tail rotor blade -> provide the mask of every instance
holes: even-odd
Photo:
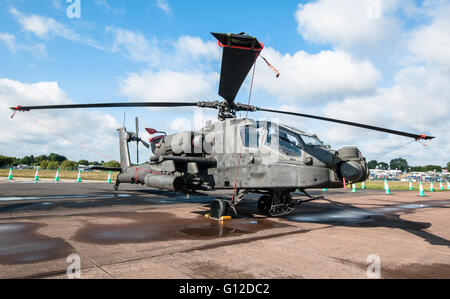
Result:
[[[135,117],[136,134],[136,135],[139,139],[139,121],[138,117]]]

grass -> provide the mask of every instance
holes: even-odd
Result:
[[[89,171],[85,172],[82,172],[82,180],[93,180],[106,181],[108,177],[108,171]],[[35,178],[35,169],[13,169],[13,178]],[[76,180],[78,176],[78,171],[68,171],[62,170],[64,171],[60,171],[60,179]],[[56,170],[39,170],[39,178],[54,179],[56,174]],[[9,169],[0,169],[0,177],[8,177],[9,173]],[[118,174],[118,172],[111,172],[111,179],[114,181]]]
[[[82,172],[82,180],[90,180],[107,181],[109,171],[96,171],[94,172]],[[23,170],[13,169],[13,178],[35,178],[35,169],[25,169]],[[389,186],[391,190],[409,190],[409,182],[389,181]],[[60,179],[76,180],[78,175],[78,171],[60,171]],[[384,189],[384,181],[378,181],[366,181],[365,184],[366,189]],[[39,178],[55,179],[56,170],[55,170],[39,170]],[[9,169],[0,169],[0,177],[8,178],[9,173]],[[440,192],[439,186],[439,182],[434,182],[434,188],[436,192]],[[423,183],[424,190],[429,192],[430,183]],[[111,172],[111,179],[114,181],[118,174],[118,172]],[[414,190],[418,192],[419,188],[419,183],[413,183]],[[444,191],[449,191],[446,183],[443,183]],[[361,183],[357,183],[357,189],[361,189]],[[351,188],[351,185],[347,185],[347,188]]]
[[[393,181],[388,181],[389,189],[392,190],[409,190],[409,182]],[[382,180],[374,180],[370,181],[366,181],[365,184],[365,188],[368,189],[384,189],[384,181]],[[425,191],[429,191],[430,187],[430,183],[429,182],[427,183],[422,183],[424,190]],[[440,189],[439,182],[434,182],[434,188],[436,192],[441,191]],[[419,191],[419,183],[416,183],[412,182],[414,190]],[[444,181],[443,183],[444,191],[450,191],[450,190],[447,189],[447,185]],[[361,189],[361,183],[356,183],[357,189]],[[350,186],[347,186],[347,188],[351,188],[351,184]]]

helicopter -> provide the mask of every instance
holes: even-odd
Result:
[[[297,205],[309,201],[324,198],[320,196],[311,196],[306,190],[316,188],[342,188],[346,182],[351,183],[363,182],[368,178],[369,170],[365,158],[357,147],[349,146],[334,150],[324,145],[317,136],[284,124],[236,117],[238,111],[253,112],[257,111],[289,115],[342,124],[422,140],[429,140],[435,137],[422,134],[415,134],[353,122],[308,114],[264,108],[235,102],[236,95],[264,47],[258,39],[242,32],[238,34],[224,33],[211,33],[217,40],[218,44],[223,50],[219,89],[218,93],[224,100],[189,102],[134,102],[56,105],[46,106],[10,107],[14,112],[35,110],[118,107],[194,107],[218,109],[218,122],[207,121],[202,129],[195,131],[184,131],[169,135],[154,128],[145,128],[152,137],[147,143],[139,137],[139,125],[136,117],[136,132],[128,132],[124,126],[118,129],[120,156],[120,168],[116,169],[97,167],[99,169],[120,171],[113,189],[117,191],[121,183],[139,184],[154,188],[189,194],[197,191],[234,190],[231,198],[215,198],[210,207],[211,217],[219,218],[227,213],[230,207],[237,215],[236,207],[248,192],[261,194],[256,206],[260,212],[268,216],[281,216],[292,212]],[[140,142],[154,153],[147,163],[131,165],[129,147],[129,142],[136,142],[137,150]],[[291,194],[297,190],[306,195],[308,199],[293,199]],[[276,71],[263,56],[267,64]]]

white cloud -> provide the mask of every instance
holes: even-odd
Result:
[[[322,43],[330,43],[344,48],[348,48],[359,44],[372,45],[380,42],[385,43],[391,41],[400,33],[401,29],[396,18],[392,16],[392,12],[398,9],[399,5],[409,1],[375,0],[371,1],[359,0],[320,0],[304,4],[299,4],[298,8],[295,14],[296,20],[298,24],[298,31],[307,41]]]
[[[431,70],[424,67],[409,67],[399,71],[396,76],[394,86],[386,88],[378,88],[374,95],[358,97],[347,97],[342,100],[334,101],[321,108],[316,106],[307,108],[298,105],[282,106],[277,109],[288,111],[293,111],[362,123],[417,134],[425,134],[435,136],[435,140],[422,142],[425,146],[409,138],[343,125],[297,117],[262,114],[266,117],[279,117],[277,121],[295,126],[300,129],[315,133],[327,143],[332,145],[335,150],[345,146],[356,145],[368,159],[374,159],[388,162],[392,159],[399,157],[406,158],[410,165],[424,165],[431,164],[446,165],[450,160],[450,145],[448,141],[450,137],[450,117],[450,109],[448,105],[450,101],[450,88],[446,74],[435,69]]]
[[[50,18],[46,18],[36,15],[26,16],[21,13],[15,8],[10,8],[10,12],[17,20],[22,26],[23,30],[31,32],[41,38],[45,38],[48,37],[49,32],[55,30],[60,30],[56,27],[60,27],[60,24],[55,21],[54,19]]]
[[[178,55],[185,55],[189,56],[189,59],[196,59],[201,58],[219,60],[221,57],[221,51],[216,42],[208,41],[210,42],[204,42],[201,38],[197,37],[189,36],[180,36],[175,43],[176,50]]]
[[[138,74],[134,73],[129,75],[120,81],[121,93],[127,96],[130,100],[145,101],[198,101],[207,98],[216,93],[215,88],[219,75],[216,73],[190,72],[177,72],[169,70],[162,70],[157,72],[149,70]]]
[[[6,33],[0,33],[0,41],[1,41],[7,46],[10,51],[15,52],[16,52],[17,49],[15,37],[13,35]]]
[[[178,117],[180,118],[176,118],[171,122],[170,129],[173,131],[188,131],[193,129],[191,124],[192,124],[190,120],[186,118],[182,118]]]
[[[282,54],[270,48],[266,48],[262,54],[280,71],[281,75],[277,80],[272,71],[266,67],[264,62],[259,58],[258,74],[255,79],[255,87],[265,90],[282,101],[291,103],[316,104],[345,96],[359,94],[372,93],[375,89],[376,83],[380,75],[373,65],[367,60],[361,61],[356,60],[347,53],[342,51],[323,51],[317,54],[309,54],[303,51],[299,51],[292,55],[288,54]]]
[[[161,60],[161,56],[162,54],[159,48],[159,44],[158,39],[154,38],[150,41],[141,33],[123,29],[115,27],[107,27],[106,31],[112,33],[114,38],[112,48],[113,52],[125,51],[126,55],[132,60],[140,62],[148,62],[152,64],[159,64]]]
[[[344,81],[360,87],[365,78],[379,78],[368,76],[371,64],[377,60],[393,75],[393,80],[383,87],[367,84],[360,95],[349,87],[342,89],[341,96],[329,101],[315,101],[306,113],[310,113],[420,134],[428,134],[438,137],[430,142],[425,142],[426,147],[417,142],[404,146],[412,140],[407,138],[340,125],[300,119],[291,121],[301,127],[310,128],[325,140],[337,148],[347,145],[357,145],[368,158],[388,161],[399,156],[404,157],[412,164],[446,164],[450,159],[449,131],[450,123],[448,102],[450,104],[450,56],[447,50],[450,46],[448,17],[450,13],[450,4],[445,1],[425,1],[419,7],[411,0],[381,1],[379,18],[372,18],[367,13],[367,6],[378,1],[341,0],[343,1],[319,0],[299,6],[296,12],[299,33],[310,42],[331,44],[335,49],[330,53],[345,53],[349,59],[341,60],[342,64],[336,68],[322,67],[318,64],[312,66],[310,71],[305,73],[305,85],[300,90],[308,90],[307,87],[317,94],[334,86],[331,76],[316,85],[308,82],[316,73],[327,72],[337,74],[337,81],[347,77],[339,75],[339,69],[348,69],[353,64],[366,63],[366,75],[358,68],[344,74],[354,74],[353,79]],[[272,79],[271,85],[280,84],[278,99],[286,96],[283,92],[284,85]],[[282,67],[289,64],[280,60],[280,55],[276,55],[272,62],[276,67],[278,62]],[[304,110],[305,106],[291,106],[288,110]],[[265,89],[277,90],[267,82]],[[354,60],[362,54],[367,60]],[[285,97],[282,103],[294,103]],[[407,17],[413,25],[405,25]],[[295,88],[288,89],[294,95]],[[300,72],[300,68],[296,67],[294,72]],[[285,86],[297,86],[292,83]]]
[[[168,1],[169,0],[156,0],[156,5],[163,11],[167,14],[169,14],[171,13],[171,9],[169,4]]]
[[[199,108],[195,108],[185,113],[185,117],[178,117],[173,119],[168,126],[168,129],[173,132],[183,131],[190,130],[200,130],[204,127],[206,122],[210,121],[213,123],[217,121],[217,114],[216,110]]]
[[[212,42],[204,42],[201,38],[189,36],[182,36],[175,40],[168,40],[160,41],[155,38],[149,40],[143,34],[118,28],[107,29],[114,34],[114,49],[118,51],[122,50],[134,61],[148,62],[148,69],[139,73],[132,73],[123,78],[119,82],[121,93],[133,101],[195,101],[207,99],[217,95],[216,87],[220,76],[209,67],[210,60],[219,60],[221,53],[216,43]]]
[[[129,30],[117,27],[107,27],[105,30],[113,35],[113,41],[111,49],[112,52],[121,52],[133,61],[141,62],[145,62],[152,66],[156,66],[166,68],[184,68],[188,64],[202,59],[209,60],[219,60],[221,53],[219,48],[215,42],[204,42],[200,37],[186,36],[182,36],[175,40],[163,40],[161,41],[154,37],[146,37],[141,32]]]
[[[114,7],[111,6],[107,0],[94,0],[95,4],[104,8],[108,11],[109,11],[116,15],[124,15],[126,11],[122,9]]]
[[[450,145],[448,141],[450,137],[450,117],[450,109],[448,105],[450,101],[450,86],[448,82],[448,73],[439,69],[429,68],[422,66],[415,67],[411,66],[402,69],[397,72],[393,86],[388,88],[379,88],[375,95],[366,97],[349,97],[342,101],[337,101],[329,104],[322,110],[326,116],[375,125],[412,133],[436,136],[436,139],[426,143],[427,147],[412,145],[401,147],[409,141],[405,138],[358,129],[348,128],[344,126],[334,126],[322,132],[325,138],[333,144],[343,145],[342,136],[350,137],[344,142],[352,142],[359,145],[363,152],[371,158],[376,158],[382,154],[398,147],[400,148],[389,155],[379,158],[388,160],[400,155],[417,164],[440,164],[445,165],[450,159]]]
[[[420,61],[422,61],[434,67],[444,67],[450,70],[450,22],[450,3],[446,5],[439,5],[439,9],[434,13],[436,14],[431,23],[420,28],[416,31],[412,33],[410,38],[407,44],[410,51]]]
[[[63,11],[64,9],[64,8],[61,1],[63,0],[52,0],[52,5],[56,10]]]
[[[16,9],[12,7],[9,11],[16,19],[22,26],[22,30],[26,32],[30,32],[34,34],[38,37],[42,39],[47,39],[56,36],[69,40],[76,42],[80,42],[87,45],[98,49],[103,50],[104,48],[101,44],[94,40],[88,37],[84,37],[68,27],[52,18],[49,18],[37,15],[31,15],[27,16],[20,12]]]
[[[116,129],[120,126],[113,117],[100,111],[72,110],[45,111],[17,112],[14,119],[9,118],[12,112],[7,108],[19,105],[47,105],[72,103],[63,90],[61,90],[56,82],[41,82],[30,84],[3,78],[0,82],[0,116],[2,129],[0,133],[0,147],[5,155],[16,156],[48,154],[53,152],[62,154],[74,160],[85,158],[89,160],[107,160],[107,158],[118,158],[117,137]],[[99,155],[85,149],[81,149],[60,136],[56,136],[53,131],[104,155]],[[44,128],[27,117],[25,113],[50,129]]]
[[[307,41],[332,44],[334,49],[312,54],[302,51],[291,54],[279,52],[268,47],[261,53],[282,73],[278,80],[259,58],[255,80],[255,88],[272,96],[286,109],[344,119],[417,133],[428,133],[438,137],[425,147],[417,143],[401,148],[409,139],[345,126],[298,118],[280,117],[284,122],[315,133],[336,148],[346,145],[357,145],[370,160],[400,146],[400,149],[378,158],[385,161],[400,156],[406,157],[411,164],[439,163],[444,165],[450,160],[448,107],[450,91],[449,40],[449,10],[442,4],[437,10],[432,1],[427,1],[427,16],[431,21],[417,28],[402,29],[394,12],[409,0],[382,1],[380,18],[368,18],[366,1],[346,0],[339,1],[320,0],[298,6],[296,16],[300,33]],[[143,72],[131,73],[119,80],[120,91],[131,101],[193,101],[217,98],[217,87],[219,76],[216,72],[221,53],[215,42],[204,41],[199,37],[183,36],[174,40],[159,40],[141,33],[110,26],[106,29],[114,36],[110,47],[104,47],[108,51],[123,53],[132,60],[146,63],[148,67]],[[26,17],[18,12],[17,17],[23,29],[41,38],[59,36],[78,41],[82,39],[79,35],[52,19],[39,17]],[[381,87],[376,85],[381,77],[380,70],[374,67],[373,56],[367,54],[363,60],[356,49],[360,45],[371,51],[380,46],[397,57],[405,56],[400,68],[396,62],[388,72],[395,77],[392,82]],[[12,36],[2,34],[0,39],[10,50],[18,47]],[[170,120],[163,127],[181,128],[186,119]],[[16,90],[29,90],[38,86],[18,83]],[[30,136],[23,130],[29,145],[40,133],[36,130]],[[10,98],[32,98],[34,94],[43,94],[37,91]],[[61,89],[50,86],[54,94]],[[417,7],[410,6],[412,12]],[[116,148],[114,139],[112,148]],[[60,99],[67,99],[64,94]]]
[[[45,58],[47,57],[47,53],[46,48],[44,44],[40,43],[29,45],[25,45],[17,42],[15,36],[7,33],[1,33],[0,31],[0,42],[3,42],[8,49],[13,53],[15,53],[18,51],[25,51],[38,58]]]

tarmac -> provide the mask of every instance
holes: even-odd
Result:
[[[167,192],[135,185],[122,184],[118,192],[113,191],[113,184],[89,182],[80,183],[41,181],[35,184],[29,179],[9,181],[0,178],[0,278],[67,278],[67,270],[73,261],[69,256],[75,254],[81,259],[81,278],[334,278],[450,278],[450,192],[426,192],[426,197],[419,197],[419,191],[392,191],[392,195],[385,195],[383,190],[358,190],[355,194],[346,188],[326,191],[312,190],[313,195],[324,195],[325,199],[304,203],[288,216],[271,218],[259,214],[256,205],[259,194],[249,194],[238,207],[238,215],[231,214],[233,219],[222,223],[204,216],[209,210],[208,204],[217,196],[230,196],[226,193],[213,192],[191,195]],[[374,267],[374,260],[379,260],[379,267]]]

